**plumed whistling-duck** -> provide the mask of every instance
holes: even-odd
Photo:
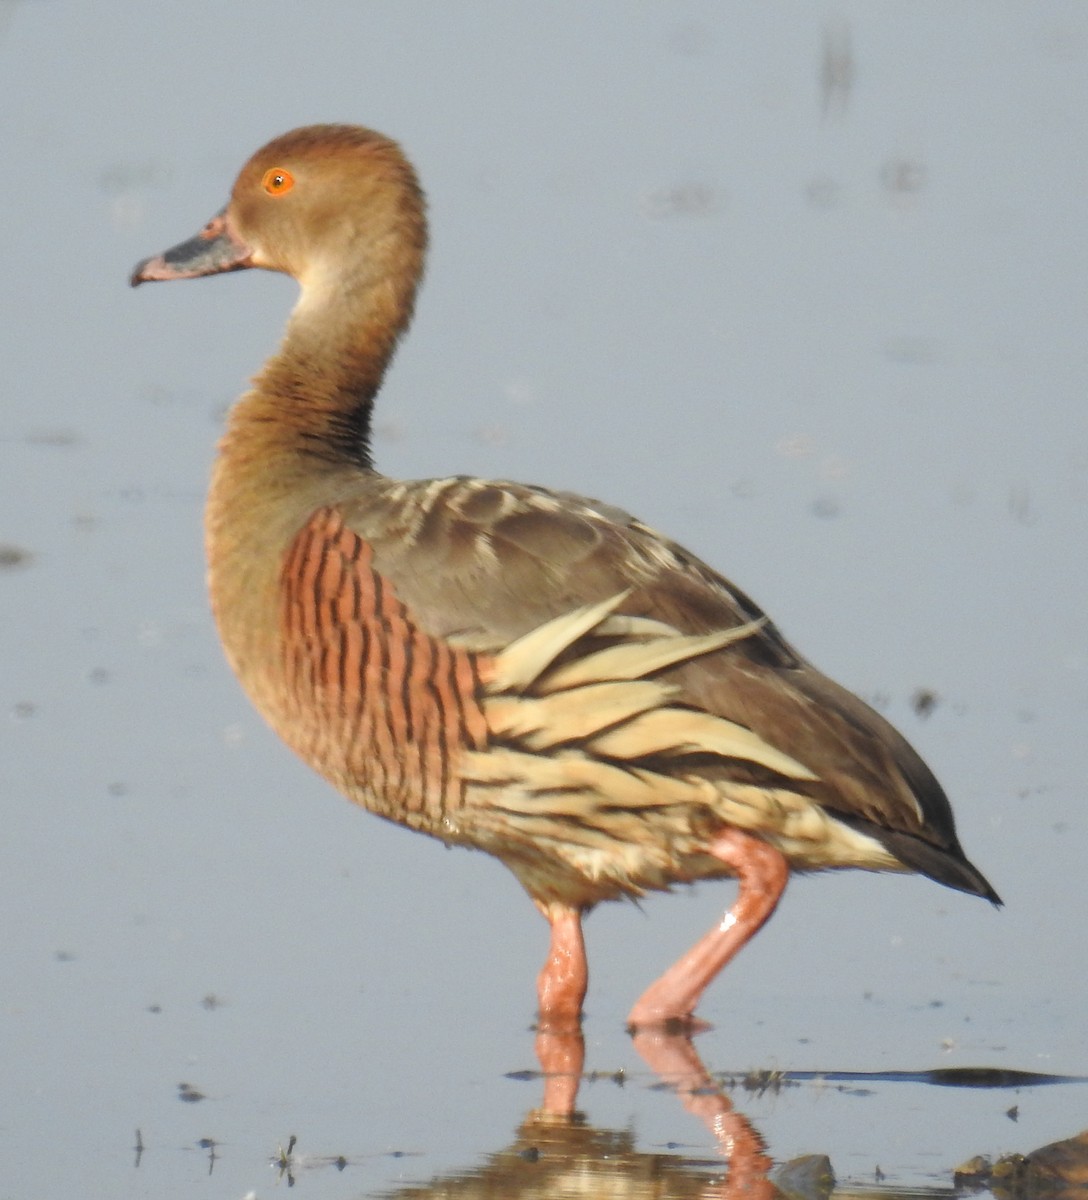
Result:
[[[551,925],[551,951],[537,983],[541,1022],[554,1029],[577,1024],[588,980],[581,919],[597,903],[696,880],[735,876],[740,894],[726,916],[641,996],[629,1015],[634,1027],[689,1021],[708,983],[773,913],[792,870],[843,868],[915,872],[999,904],[998,896],[961,850],[946,794],[918,755],[883,718],[804,661],[750,599],[693,555],[627,514],[588,498],[508,482],[459,477],[405,482],[380,475],[371,454],[371,410],[385,370],[411,315],[427,242],[423,196],[412,168],[395,142],[364,128],[330,125],[298,129],[266,144],[242,169],[227,205],[196,237],[137,265],[132,284],[260,267],[293,275],[302,289],[279,349],[231,411],[213,474],[205,519],[211,598],[227,657],[253,702],[285,741],[347,797],[374,813],[450,843],[486,850],[509,866]]]

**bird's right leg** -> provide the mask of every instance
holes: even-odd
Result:
[[[588,981],[588,969],[581,924],[582,909],[553,902],[548,904],[538,903],[538,907],[549,922],[552,931],[548,957],[538,977],[539,1020],[541,1029],[563,1031],[579,1028]]]
[[[551,926],[551,939],[548,957],[538,977],[539,1017],[536,1050],[544,1077],[543,1112],[554,1117],[568,1118],[573,1115],[584,1063],[584,1042],[581,1031],[582,1006],[587,989],[588,970],[581,924],[582,910],[555,903],[537,904]]]

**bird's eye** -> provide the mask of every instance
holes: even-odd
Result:
[[[281,195],[291,190],[294,185],[294,178],[290,171],[284,168],[272,168],[265,173],[262,180],[262,185],[269,194],[274,196]]]

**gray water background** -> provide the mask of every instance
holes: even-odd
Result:
[[[708,994],[700,1050],[709,1067],[885,1070],[978,1065],[1088,1074],[1085,785],[1088,781],[1088,445],[1085,281],[1088,277],[1088,7],[1080,3],[419,3],[8,2],[0,7],[0,145],[4,147],[0,450],[0,779],[1,1196],[265,1196],[276,1183],[265,1161],[291,1132],[312,1152],[354,1155],[352,1171],[322,1177],[321,1195],[353,1196],[467,1163],[504,1143],[539,1091],[503,1075],[532,1064],[533,980],[545,950],[545,926],[505,870],[353,811],[282,748],[249,708],[222,661],[204,596],[201,533],[203,487],[224,408],[274,346],[295,293],[291,281],[259,272],[129,292],[133,262],[190,235],[221,206],[242,161],[268,137],[313,120],[365,122],[403,141],[430,194],[433,248],[417,317],[381,397],[377,459],[391,475],[480,473],[583,491],[621,504],[688,545],[750,592],[815,663],[879,706],[924,753],[952,796],[966,849],[1007,901],[1003,913],[919,879],[842,874],[795,881],[774,921]],[[967,1153],[1027,1148],[1088,1126],[1084,1101],[1058,1089],[1023,1094],[1014,1126],[1008,1096],[889,1088],[864,1097],[811,1089],[750,1100],[745,1108],[779,1158],[826,1149],[844,1177],[870,1178],[875,1161],[900,1184],[940,1178]],[[630,1002],[730,901],[727,884],[600,910],[589,921],[588,1067],[631,1072],[628,1086],[591,1085],[581,1099],[594,1122],[713,1154],[706,1133],[640,1071],[621,1027]],[[911,702],[921,688],[940,698],[928,718]],[[201,1137],[221,1142],[211,1178]],[[147,1149],[137,1170],[130,1150],[138,1127]]]

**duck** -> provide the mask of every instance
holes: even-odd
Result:
[[[691,1028],[706,987],[773,914],[792,874],[841,869],[914,873],[1000,906],[1000,897],[960,847],[949,799],[920,756],[884,717],[805,661],[753,600],[690,551],[613,505],[546,487],[462,476],[406,481],[382,475],[373,458],[373,409],[385,372],[411,320],[427,247],[426,201],[415,170],[396,141],[365,127],[330,124],[298,128],[270,141],[244,163],[225,206],[195,236],[135,266],[131,285],[263,268],[293,276],[300,290],[278,348],[229,412],[211,475],[204,526],[211,605],[227,660],[253,704],[287,745],[351,801],[378,816],[451,844],[483,851],[505,863],[550,925],[550,940],[537,985],[539,1029],[579,1028],[589,979],[582,923],[594,906],[707,880],[735,879],[737,898],[701,939],[649,985],[627,1015],[629,1029]]]

